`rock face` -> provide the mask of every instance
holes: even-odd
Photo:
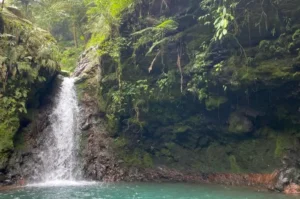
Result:
[[[289,193],[300,193],[299,184],[300,186],[300,157],[298,152],[296,151],[291,151],[287,157],[286,155],[283,159],[283,167],[279,172],[275,186],[276,190],[283,191]]]
[[[252,131],[253,129],[253,125],[251,121],[245,116],[241,114],[237,113],[232,113],[229,118],[229,127],[228,131],[232,133],[242,134],[244,133],[248,133]]]
[[[254,22],[259,20],[254,14],[247,26],[251,29],[251,33],[241,25],[236,38],[227,37],[221,42],[215,41],[213,28],[205,26],[195,19],[210,13],[206,10],[199,7],[199,1],[169,1],[166,8],[156,1],[152,3],[142,1],[137,7],[124,15],[119,30],[119,34],[113,34],[98,46],[84,54],[78,67],[74,74],[78,77],[77,89],[83,112],[83,154],[86,176],[93,179],[107,179],[107,175],[114,173],[122,179],[152,179],[148,176],[160,176],[159,168],[166,168],[180,172],[185,171],[195,174],[204,173],[234,173],[240,175],[251,173],[271,173],[275,170],[283,168],[278,174],[277,189],[282,190],[289,184],[297,183],[298,169],[294,166],[283,166],[281,161],[284,156],[294,159],[289,152],[299,149],[299,120],[300,94],[298,89],[300,77],[299,68],[299,52],[295,50],[298,43],[297,0],[290,0],[287,4],[279,2],[274,11],[267,1],[262,5],[269,15],[267,23],[275,24],[276,33],[259,28]],[[249,6],[241,1],[238,5],[239,10],[252,9],[256,14],[258,5]],[[292,20],[288,26],[276,17],[279,12]]]
[[[74,74],[77,79],[76,84],[78,92],[81,120],[80,128],[82,132],[80,144],[80,156],[82,161],[83,175],[85,179],[111,181],[120,180],[120,176],[122,175],[122,171],[118,166],[117,160],[112,149],[113,140],[106,128],[107,125],[104,119],[104,114],[99,110],[98,105],[97,96],[99,87],[99,79],[101,75],[101,68],[98,62],[92,61],[87,57],[82,57]],[[94,76],[88,76],[92,74]]]
[[[84,179],[114,181],[124,180],[129,181],[139,180],[144,181],[220,182],[230,184],[264,184],[281,191],[296,192],[299,184],[299,158],[296,152],[300,149],[299,129],[300,131],[299,48],[298,0],[276,1],[276,10],[269,0],[259,5],[254,2],[248,4],[242,1],[236,6],[238,10],[250,10],[257,14],[256,8],[262,8],[269,15],[264,24],[274,24],[273,30],[266,30],[253,22],[260,21],[254,13],[246,28],[243,21],[238,21],[244,16],[237,16],[238,34],[233,36],[227,35],[221,42],[215,39],[214,27],[208,27],[196,20],[213,12],[199,6],[198,0],[184,1],[168,0],[165,7],[158,1],[142,1],[133,9],[126,11],[118,28],[118,35],[113,30],[110,36],[99,45],[91,48],[82,55],[77,68],[74,73],[81,112],[81,130],[80,155]],[[47,116],[52,100],[38,112],[40,120],[29,124],[27,130],[23,128],[28,145],[28,149],[16,150],[11,157],[7,168],[8,156],[0,156],[0,172],[10,173],[12,180],[21,174],[29,178],[34,175],[32,165],[39,165],[40,160],[36,155],[49,125]],[[10,154],[13,147],[9,146],[5,153]]]
[[[38,177],[42,172],[42,161],[40,155],[40,151],[43,150],[44,143],[51,130],[50,116],[52,112],[54,105],[56,95],[60,86],[62,77],[58,77],[52,83],[52,87],[48,89],[48,94],[44,96],[38,109],[34,114],[34,121],[30,123],[27,127],[20,130],[18,137],[22,142],[18,144],[11,156],[6,171],[7,175],[6,175],[11,183],[15,183],[22,177],[28,182],[38,181],[42,179]]]

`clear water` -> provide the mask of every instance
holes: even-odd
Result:
[[[161,184],[155,183],[151,184],[147,183],[131,184],[100,184],[88,186],[87,185],[81,186],[78,185],[61,187],[28,187],[18,190],[0,192],[0,199],[290,199],[299,198],[299,196],[289,196],[276,193],[271,193],[263,191],[259,192],[252,189],[222,186],[208,185],[182,184]]]

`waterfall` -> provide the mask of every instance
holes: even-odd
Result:
[[[75,88],[74,82],[74,78],[64,78],[61,85],[60,90],[56,99],[55,100],[55,106],[51,115],[50,114],[51,129],[47,135],[46,134],[46,139],[44,149],[40,154],[41,159],[43,164],[44,172],[42,176],[44,182],[53,181],[59,181],[66,180],[71,181],[75,180],[76,158],[77,139],[79,130],[78,126],[79,110]]]
[[[35,175],[34,179],[38,179],[38,183],[29,184],[26,186],[32,187],[73,186],[79,186],[94,185],[98,183],[91,181],[77,181],[81,179],[81,174],[77,156],[79,149],[79,139],[80,135],[79,126],[79,109],[75,87],[75,80],[72,78],[63,78],[60,88],[57,94],[52,112],[50,116],[50,125],[45,132],[43,137],[41,147],[38,155],[42,165],[38,165],[39,169],[35,169]]]

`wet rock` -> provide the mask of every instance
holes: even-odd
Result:
[[[0,171],[0,184],[4,183],[6,179],[6,176],[2,173]]]
[[[85,130],[84,131],[89,129],[90,127],[91,129],[91,125],[87,120],[86,124],[85,122],[81,128],[81,130]]]
[[[293,183],[296,184],[300,184],[300,169],[294,168],[286,168],[281,170],[278,176],[277,182],[275,186],[276,189],[280,191],[284,191],[286,187]]]
[[[295,189],[296,184],[298,187],[300,184],[300,155],[295,151],[291,152],[288,155],[284,156],[282,163],[283,163],[283,167],[279,172],[275,186],[275,189],[282,192],[283,191],[290,190],[287,192],[292,192],[291,188],[292,189]]]
[[[285,186],[284,193],[287,194],[300,194],[300,185],[294,184],[296,183],[291,183],[291,184],[286,187]]]
[[[81,144],[80,157],[82,164],[84,178],[93,180],[114,181],[119,181],[123,175],[111,146],[113,145],[113,140],[106,128],[106,122],[103,117],[105,113],[101,112],[98,107],[99,99],[96,98],[93,92],[87,92],[87,90],[97,91],[98,80],[94,77],[100,74],[102,70],[98,67],[98,63],[90,62],[87,56],[83,55],[74,74],[76,81],[77,89],[78,93],[84,92],[79,100],[79,104],[81,111],[81,129],[83,131],[81,138]],[[84,81],[90,82],[88,84]],[[88,86],[89,89],[85,88]]]
[[[49,115],[51,115],[52,109],[56,95],[55,94],[60,87],[61,82],[61,78],[59,75],[54,82],[52,89],[48,91],[49,93],[44,97],[38,110],[34,116],[35,120],[29,124],[26,128],[20,130],[18,136],[23,136],[23,141],[20,146],[16,147],[9,160],[7,168],[5,173],[7,173],[7,177],[11,182],[8,183],[16,183],[20,177],[24,177],[25,181],[37,181],[41,179],[37,179],[40,173],[42,173],[43,167],[39,154],[42,149],[43,144],[46,140],[45,138],[49,133],[50,129],[51,131],[50,124],[51,124]]]

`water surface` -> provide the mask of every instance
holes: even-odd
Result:
[[[298,196],[291,196],[263,191],[257,191],[253,189],[245,188],[240,188],[228,186],[205,185],[185,184],[169,184],[147,183],[125,183],[121,184],[100,184],[87,186],[73,185],[61,187],[47,187],[43,186],[39,187],[27,187],[22,189],[0,192],[0,199],[295,199],[300,197]]]

